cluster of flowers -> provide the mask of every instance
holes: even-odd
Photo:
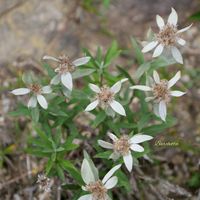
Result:
[[[176,11],[172,8],[171,14],[169,15],[167,23],[165,24],[163,19],[158,14],[156,17],[157,24],[159,28],[159,33],[155,35],[154,39],[143,48],[141,52],[145,53],[155,48],[153,55],[154,58],[161,55],[165,47],[170,50],[174,59],[179,63],[183,64],[183,60],[181,54],[175,45],[177,43],[183,46],[186,42],[180,36],[181,33],[189,29],[191,25],[180,30],[177,29],[177,23],[178,17]],[[180,71],[177,72],[174,77],[169,80],[161,80],[157,72],[153,70],[153,78],[149,77],[150,80],[148,85],[135,85],[130,87],[130,89],[136,89],[149,92],[152,94],[146,97],[146,102],[153,101],[153,107],[154,113],[164,121],[166,120],[167,112],[167,105],[170,101],[172,96],[179,97],[185,94],[185,92],[170,90],[181,77]],[[98,140],[99,145],[104,148],[113,150],[113,152],[110,156],[111,159],[115,160],[122,156],[126,167],[130,173],[132,171],[133,161],[131,151],[144,152],[144,148],[138,144],[140,143],[151,140],[152,136],[141,134],[137,134],[131,137],[124,135],[118,138],[112,133],[108,133],[108,136],[112,139],[112,144],[102,140]],[[86,184],[87,185],[82,187],[83,190],[92,193],[79,198],[79,200],[107,200],[111,198],[107,194],[107,190],[112,188],[116,185],[118,180],[116,176],[112,177],[115,171],[119,169],[122,165],[117,165],[109,171],[101,181],[95,176],[93,172],[89,170],[90,164],[85,158],[82,163],[81,174],[83,179]],[[86,107],[85,111],[91,111],[97,107],[98,105],[105,110],[108,115],[114,116],[115,112],[123,116],[127,116],[125,110],[119,102],[115,100],[115,96],[120,90],[124,82],[129,79],[123,79],[115,83],[112,87],[104,86],[100,87],[97,85],[90,83],[89,86],[92,91],[96,94],[95,99]],[[55,85],[60,83],[70,91],[72,91],[73,85],[72,74],[78,66],[83,65],[89,62],[90,57],[83,57],[72,61],[66,56],[62,56],[58,58],[50,56],[44,56],[43,60],[51,60],[57,62],[59,67],[54,70],[58,74],[51,80],[50,84]],[[28,103],[28,107],[36,107],[38,102],[42,108],[47,109],[48,104],[43,94],[47,94],[52,92],[50,85],[42,87],[41,85],[33,84],[26,88],[21,88],[11,91],[15,95],[22,95],[30,93],[33,94]]]

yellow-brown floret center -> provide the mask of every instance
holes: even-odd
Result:
[[[57,72],[61,74],[69,72],[74,72],[75,70],[75,65],[70,61],[69,57],[64,55],[65,56],[60,56],[59,59],[59,68],[56,69],[56,73]]]
[[[162,30],[159,30],[161,31],[157,34],[157,38],[158,42],[166,46],[172,46],[176,43],[177,35],[177,28],[174,26],[170,24],[168,24],[164,26]]]
[[[98,180],[98,181],[90,183],[86,186],[87,192],[88,190],[91,194],[92,192],[92,198],[93,196],[92,200],[107,200],[106,198],[107,194],[107,190],[100,180]]]
[[[163,100],[167,103],[170,101],[170,98],[168,86],[168,81],[164,80],[160,80],[162,81],[158,84],[155,84],[154,88],[153,86],[153,94],[156,100],[159,102]]]
[[[102,105],[103,104],[107,104],[111,102],[114,98],[114,93],[110,91],[110,90],[107,86],[103,86],[101,89],[101,92],[97,94],[97,100],[98,98]]]
[[[41,94],[41,86],[38,84],[33,84],[31,85],[30,85],[29,89],[35,94]]]
[[[129,137],[125,135],[121,137],[114,142],[114,151],[115,151],[120,154],[123,155],[127,155],[129,152],[130,148]]]

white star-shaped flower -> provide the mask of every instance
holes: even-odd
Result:
[[[79,58],[73,61],[70,60],[69,57],[65,56],[61,56],[58,58],[57,58],[50,56],[47,55],[42,58],[45,60],[52,60],[58,63],[59,64],[58,68],[55,69],[55,72],[58,73],[56,76],[55,75],[51,81],[51,84],[56,85],[60,83],[61,82],[65,87],[71,91],[73,87],[72,75],[71,73],[75,71],[77,66],[83,65],[89,62],[90,58],[91,57],[85,57]]]
[[[167,105],[170,101],[171,100],[171,96],[178,97],[179,97],[185,94],[185,92],[177,91],[178,90],[172,91],[171,92],[170,88],[175,85],[177,81],[181,78],[181,73],[182,72],[178,71],[173,78],[168,81],[166,80],[160,80],[160,78],[157,72],[155,70],[153,73],[153,79],[151,80],[155,81],[151,83],[151,86],[139,85],[132,86],[129,88],[134,89],[136,89],[144,91],[152,92],[153,96],[145,98],[147,102],[153,100],[154,102],[154,113],[158,116],[164,121],[166,120],[167,112]]]
[[[82,178],[86,185],[81,187],[83,190],[90,193],[82,196],[77,200],[110,200],[112,199],[108,196],[107,191],[115,187],[118,181],[118,177],[112,175],[121,167],[121,164],[117,165],[110,170],[104,177],[101,181],[98,176],[98,172],[96,168],[95,169],[96,174],[94,174],[94,169],[93,171],[90,165],[90,164],[87,159],[84,159],[82,165],[81,170],[81,174]]]
[[[121,80],[116,83],[110,88],[106,86],[100,87],[94,84],[89,84],[90,89],[96,93],[97,94],[95,100],[86,107],[85,111],[90,111],[94,109],[99,105],[104,109],[107,109],[112,108],[112,110],[121,115],[126,116],[126,115],[125,111],[123,107],[119,102],[114,99],[115,94],[119,92],[121,88],[122,83],[128,80],[127,78]]]
[[[19,88],[12,91],[11,92],[12,94],[17,95],[23,95],[31,93],[33,94],[28,102],[28,107],[32,107],[33,108],[37,106],[37,102],[39,103],[42,108],[47,109],[48,105],[48,104],[45,98],[42,94],[48,94],[52,92],[52,90],[50,86],[48,85],[43,87],[38,84],[32,84],[27,88]]]
[[[146,45],[142,50],[143,54],[144,53],[148,52],[155,48],[153,55],[153,57],[157,57],[161,55],[164,49],[164,47],[169,47],[169,48],[171,51],[173,58],[179,63],[183,64],[183,60],[182,56],[180,52],[176,46],[176,44],[183,46],[185,45],[186,41],[181,38],[181,34],[189,29],[192,25],[189,26],[179,30],[177,29],[177,25],[178,17],[176,12],[174,8],[173,7],[170,15],[169,16],[166,25],[162,17],[158,15],[156,17],[156,21],[159,28],[160,29],[158,34],[155,35],[155,39],[151,42]]]
[[[122,156],[126,167],[130,173],[132,171],[133,163],[133,158],[131,152],[131,150],[137,152],[143,152],[144,150],[144,148],[140,145],[138,144],[149,140],[150,140],[154,137],[151,136],[142,134],[137,134],[130,138],[129,137],[128,135],[124,135],[119,138],[113,134],[112,133],[108,133],[108,135],[111,139],[113,142],[112,144],[108,142],[102,140],[98,140],[98,144],[102,147],[107,149],[111,149],[114,151],[110,156],[111,159],[116,160],[121,156]]]

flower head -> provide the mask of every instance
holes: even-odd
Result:
[[[37,106],[37,102],[39,103],[42,108],[47,109],[48,105],[48,104],[43,94],[48,94],[52,92],[52,90],[50,86],[48,85],[43,87],[39,84],[33,83],[28,86],[28,88],[19,88],[12,91],[11,92],[12,94],[17,95],[23,95],[27,94],[32,93],[32,95],[29,101],[28,102],[28,107],[32,107],[33,108]]]
[[[51,179],[50,179],[43,174],[38,174],[37,183],[39,184],[39,188],[42,190],[44,190],[46,192],[50,192],[52,184],[52,183]]]
[[[156,115],[157,115],[164,121],[166,120],[167,112],[167,105],[170,101],[171,100],[171,96],[179,97],[185,94],[185,92],[177,91],[171,91],[171,87],[180,79],[181,75],[180,71],[178,71],[174,77],[168,81],[166,80],[160,80],[160,78],[157,72],[155,70],[153,73],[153,79],[154,81],[151,86],[140,85],[136,85],[129,88],[134,89],[138,89],[144,91],[148,91],[152,93],[152,96],[146,98],[146,101],[150,101],[153,100],[154,102],[154,111]]]
[[[133,158],[131,152],[131,151],[142,152],[144,151],[144,148],[138,144],[149,140],[150,140],[153,138],[152,136],[140,134],[137,134],[130,138],[128,135],[123,135],[119,138],[117,138],[114,134],[110,133],[108,133],[108,135],[112,140],[112,144],[108,142],[102,140],[98,140],[98,144],[102,147],[108,149],[112,149],[113,151],[113,153],[109,157],[115,160],[122,156],[126,167],[130,173],[132,171],[133,163]]]
[[[123,107],[120,103],[116,101],[114,97],[116,93],[117,93],[120,91],[122,83],[128,80],[126,79],[121,79],[123,80],[119,81],[116,83],[110,88],[107,86],[100,87],[94,84],[89,84],[90,89],[96,93],[96,95],[95,100],[86,107],[85,111],[90,111],[97,107],[97,105],[99,105],[104,109],[112,108],[114,111],[121,115],[126,116],[126,115],[125,111]]]
[[[81,171],[81,175],[86,185],[82,187],[83,190],[90,193],[79,198],[78,200],[109,200],[110,198],[107,193],[109,189],[111,189],[117,185],[118,179],[115,175],[114,177],[113,175],[121,166],[121,164],[117,165],[110,170],[104,177],[101,181],[99,178],[97,168],[90,164],[90,162],[86,159],[84,159],[82,164]]]
[[[181,37],[181,33],[182,33],[188,30],[191,26],[191,25],[180,30],[177,29],[177,25],[178,17],[176,12],[174,8],[173,7],[171,13],[168,18],[168,23],[167,21],[166,25],[162,17],[158,15],[156,17],[157,24],[159,28],[159,31],[156,35],[155,33],[155,37],[154,41],[151,42],[146,45],[142,50],[143,53],[150,51],[155,48],[153,55],[153,57],[156,57],[161,55],[164,49],[164,47],[169,47],[171,51],[172,55],[177,62],[183,64],[183,60],[182,56],[180,52],[176,46],[176,44],[178,44],[182,46],[184,46],[186,42]]]
[[[90,57],[84,57],[77,59],[73,61],[71,61],[69,57],[65,55],[61,56],[57,58],[51,56],[47,56],[47,55],[42,58],[45,60],[52,60],[58,63],[58,67],[55,70],[56,74],[57,73],[56,77],[55,75],[51,81],[51,84],[56,85],[60,83],[61,82],[65,87],[71,91],[73,87],[72,77],[71,73],[75,71],[78,66],[86,64],[90,59]]]

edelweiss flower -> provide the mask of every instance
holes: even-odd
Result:
[[[97,173],[95,176],[93,169],[92,171],[90,164],[87,159],[84,159],[82,164],[81,171],[81,175],[86,185],[87,186],[82,186],[82,188],[83,190],[88,192],[91,193],[83,196],[78,199],[79,200],[111,200],[107,193],[108,190],[111,189],[117,185],[118,179],[116,176],[112,176],[121,166],[121,164],[118,165],[114,167],[106,174],[102,180],[99,180],[97,168],[96,170],[96,167],[95,170]]]
[[[112,139],[113,143],[113,144],[106,142],[102,140],[98,140],[98,144],[102,147],[108,149],[113,149],[114,152],[110,155],[110,158],[114,160],[118,159],[121,156],[123,156],[123,158],[125,165],[129,172],[133,171],[132,170],[133,164],[133,158],[131,152],[131,151],[142,152],[144,151],[144,148],[138,144],[152,139],[153,137],[148,135],[138,134],[137,134],[130,138],[129,137],[128,135],[124,135],[119,138],[117,138],[114,134],[110,133],[108,133],[108,136]]]
[[[52,184],[53,184],[53,179],[51,182],[51,179],[50,179],[43,174],[38,174],[37,182],[39,185],[39,187],[40,189],[45,191],[46,192],[50,192]]]
[[[90,83],[89,85],[90,89],[96,93],[97,93],[95,100],[86,107],[85,111],[90,111],[97,107],[97,105],[100,105],[102,108],[107,109],[111,107],[114,111],[121,115],[126,116],[125,110],[124,109],[122,105],[118,102],[114,100],[114,98],[115,94],[119,92],[121,88],[122,83],[128,80],[129,79],[121,79],[123,80],[119,81],[116,83],[110,88],[106,86],[104,86],[100,88],[97,85],[93,84]]]
[[[48,105],[48,104],[45,98],[42,94],[48,94],[52,92],[52,90],[50,86],[49,85],[42,87],[41,85],[34,83],[35,84],[31,84],[28,88],[19,88],[12,91],[11,92],[12,94],[17,95],[24,95],[30,93],[32,93],[33,94],[28,103],[28,107],[32,107],[32,108],[37,106],[37,100],[38,102],[42,108],[47,109]]]
[[[56,62],[58,62],[59,65],[58,68],[55,69],[55,72],[58,73],[51,81],[51,84],[56,85],[60,83],[60,82],[67,88],[71,91],[73,87],[72,77],[71,73],[75,71],[78,66],[86,64],[90,59],[90,57],[84,57],[77,59],[73,61],[70,60],[69,57],[64,55],[57,58],[50,56],[47,55],[42,58],[45,60],[52,60]]]
[[[160,30],[158,34],[156,34],[155,39],[155,40],[147,44],[142,50],[143,53],[150,51],[155,48],[153,55],[153,57],[156,57],[161,55],[163,51],[164,47],[169,47],[171,51],[172,55],[177,62],[183,64],[183,59],[181,54],[179,50],[175,46],[177,43],[182,46],[184,46],[186,42],[185,40],[184,40],[180,37],[181,33],[182,33],[188,30],[192,25],[191,25],[180,30],[177,29],[177,25],[178,17],[176,12],[175,9],[172,8],[171,14],[169,15],[167,24],[165,24],[163,19],[161,16],[157,15],[156,18],[157,24]]]
[[[138,89],[144,91],[148,91],[152,92],[153,96],[152,97],[148,97],[147,96],[146,101],[150,101],[153,100],[155,104],[154,105],[154,113],[158,116],[164,121],[166,120],[167,112],[167,105],[170,101],[171,100],[171,96],[179,97],[185,94],[185,92],[177,91],[171,91],[170,88],[179,80],[181,76],[181,72],[179,70],[173,78],[168,81],[166,80],[160,80],[160,78],[157,72],[155,70],[153,73],[153,79],[155,83],[152,83],[152,86],[136,85],[129,88],[134,89]]]

